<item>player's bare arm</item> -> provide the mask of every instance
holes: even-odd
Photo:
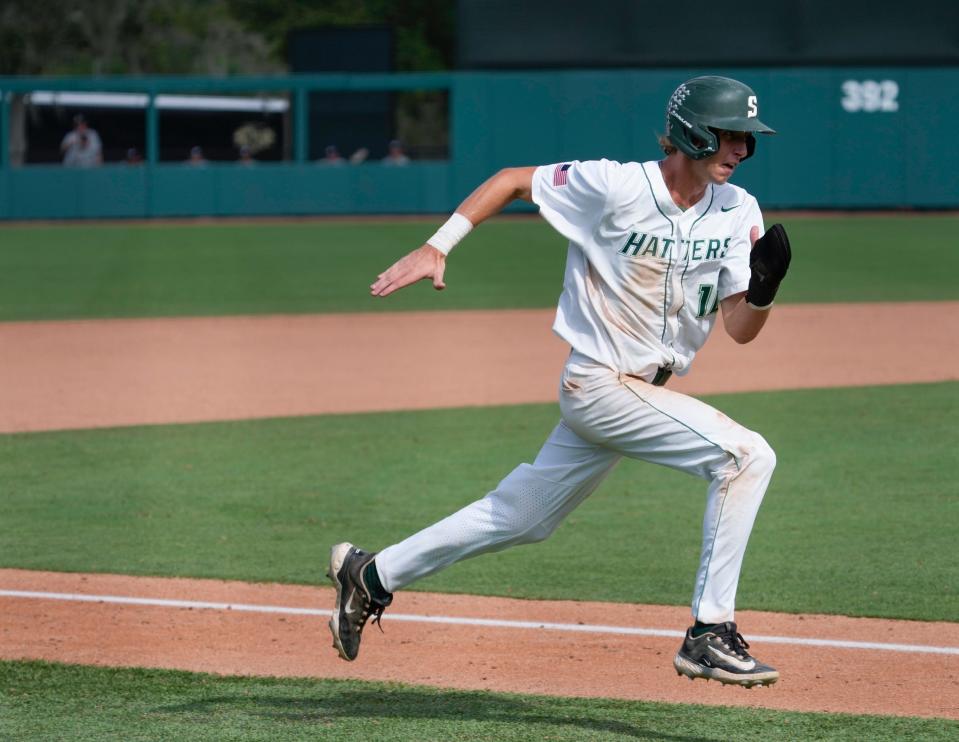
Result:
[[[769,313],[768,309],[760,310],[751,307],[746,300],[747,292],[742,292],[726,298],[721,303],[724,327],[728,335],[740,344],[748,343],[757,337],[765,323]],[[759,226],[753,226],[750,231],[750,242],[754,247],[759,237]]]
[[[502,169],[478,187],[463,202],[456,210],[476,225],[498,213],[514,200],[532,201],[532,183],[536,167],[518,167]]]
[[[768,310],[759,310],[750,306],[746,300],[746,292],[742,292],[726,298],[721,303],[723,322],[727,334],[740,344],[745,344],[756,338],[762,329],[770,313]]]
[[[484,182],[467,197],[456,210],[456,215],[466,219],[470,225],[475,226],[501,211],[511,202],[518,199],[532,201],[532,183],[535,166],[502,169]],[[431,279],[435,289],[442,290],[445,286],[444,278],[446,254],[428,242],[402,258],[380,274],[370,288],[372,295],[384,297],[399,289],[423,279]]]
[[[750,258],[751,280],[747,291],[728,297],[721,303],[724,326],[727,332],[737,343],[744,344],[754,340],[764,326],[780,283],[788,270],[791,254],[788,238],[782,225],[776,224],[760,238],[758,226],[753,226],[749,232],[752,249]]]

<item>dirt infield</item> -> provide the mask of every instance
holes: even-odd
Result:
[[[670,664],[677,637],[576,628],[593,625],[675,631],[688,622],[688,609],[656,606],[529,601],[413,593],[400,594],[386,618],[386,637],[368,630],[361,658],[351,665],[336,658],[324,623],[333,598],[331,589],[192,580],[0,570],[0,590],[310,608],[313,614],[125,603],[99,598],[94,602],[0,594],[0,656],[105,665],[165,667],[225,673],[395,680],[436,686],[820,711],[935,716],[959,720],[959,625],[744,612],[737,617],[753,641],[758,655],[781,669],[784,678],[774,688],[747,690],[678,679]],[[518,311],[22,323],[0,324],[0,432],[13,432],[379,410],[552,401],[566,349],[549,331],[552,311]],[[776,309],[765,334],[749,346],[737,346],[718,330],[688,376],[670,387],[693,393],[957,380],[959,368],[955,347],[942,347],[940,328],[959,325],[959,302],[788,306]],[[566,630],[427,622],[424,616],[569,624]],[[866,648],[849,642],[906,643],[923,648]],[[803,639],[839,641],[830,647],[798,643]]]
[[[670,636],[620,635],[601,627],[676,630],[686,626],[688,610],[676,607],[523,600],[416,593],[399,593],[384,620],[385,634],[368,627],[360,657],[353,663],[342,662],[331,648],[325,612],[332,608],[333,589],[269,584],[0,570],[0,589],[105,596],[230,603],[235,609],[87,603],[53,599],[0,597],[3,615],[0,657],[37,658],[95,665],[160,667],[230,674],[346,678],[398,681],[442,687],[801,710],[959,718],[959,625],[742,611],[737,618],[752,636],[768,636],[792,641],[827,639],[839,642],[907,643],[940,649],[940,653],[807,645],[754,640],[752,649],[781,670],[782,678],[774,687],[747,690],[678,678],[670,662],[680,639]],[[599,627],[586,631],[432,623],[407,617],[480,619]],[[315,615],[241,610],[250,606],[314,609]]]
[[[568,348],[550,332],[553,310],[521,310],[89,321],[0,323],[0,348],[9,349],[0,365],[0,433],[158,423],[177,423],[316,414],[555,401],[557,380]],[[764,333],[755,342],[739,347],[718,328],[686,377],[671,380],[670,388],[694,394],[740,391],[941,381],[959,379],[956,348],[942,344],[941,328],[959,326],[959,302],[885,304],[795,305],[776,308]]]

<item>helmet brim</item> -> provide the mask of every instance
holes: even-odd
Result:
[[[710,120],[706,125],[712,128],[729,131],[738,131],[767,134],[776,134],[776,131],[762,122],[757,118],[749,118],[737,117],[735,118],[715,118]]]

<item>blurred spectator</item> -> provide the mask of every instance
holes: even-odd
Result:
[[[405,154],[403,144],[398,140],[395,139],[389,142],[388,148],[388,152],[382,162],[385,166],[405,166],[409,164],[410,158]]]
[[[250,148],[246,146],[242,146],[239,151],[238,164],[245,166],[253,166],[257,164],[257,162],[253,156]]]
[[[369,157],[369,149],[365,147],[360,147],[350,155],[349,162],[354,165],[364,162]]]
[[[83,114],[76,114],[73,119],[74,128],[64,136],[60,146],[63,157],[63,164],[68,167],[90,168],[102,165],[102,144],[99,136],[95,130],[89,127]]]
[[[341,156],[336,145],[331,144],[326,146],[324,152],[325,152],[324,157],[317,160],[316,162],[318,165],[331,166],[342,166],[346,164],[346,160]]]
[[[143,164],[143,159],[141,154],[136,147],[132,147],[127,150],[124,163],[128,165],[137,166]]]
[[[201,146],[196,145],[191,148],[189,157],[186,161],[186,164],[193,167],[205,167],[208,163],[204,156]]]

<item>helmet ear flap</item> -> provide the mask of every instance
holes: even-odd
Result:
[[[705,158],[719,151],[719,140],[717,134],[708,128],[685,120],[674,112],[670,112],[667,122],[667,137],[679,150],[692,159],[697,160]]]
[[[687,153],[693,159],[697,160],[706,158],[718,152],[719,148],[719,138],[716,132],[710,128],[706,127],[694,126],[691,132],[689,132],[689,139],[694,149],[693,153]]]
[[[746,136],[747,153],[743,160],[747,159],[753,155],[755,151],[756,147],[756,138],[750,131]]]

